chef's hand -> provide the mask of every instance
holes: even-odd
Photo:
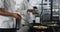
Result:
[[[28,9],[27,12],[33,12],[35,10],[33,9]]]
[[[14,12],[13,17],[15,17],[17,19],[21,19],[21,16],[19,14],[15,13]]]

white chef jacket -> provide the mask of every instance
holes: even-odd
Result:
[[[0,0],[1,4],[0,2],[0,8],[5,8],[5,10],[9,12],[14,13],[18,12],[22,17],[21,24],[25,24],[26,18],[27,6],[27,0],[3,0],[5,1]],[[15,28],[15,26],[16,22],[14,18],[10,17],[2,16],[0,16],[0,28]],[[4,7],[4,5],[5,5],[5,6]]]
[[[15,22],[12,20],[12,17],[2,16],[2,15],[0,15],[0,28],[14,28],[14,24],[13,23]],[[12,5],[13,4],[13,0],[0,0],[0,8],[5,8],[5,10],[12,13],[14,10],[13,10],[14,9],[14,5]],[[13,9],[12,8],[13,8]]]

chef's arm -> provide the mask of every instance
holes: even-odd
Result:
[[[8,16],[12,17],[13,15],[13,13],[9,13],[6,11],[0,9],[0,15],[7,16]]]
[[[14,17],[15,18],[19,18],[17,19],[21,18],[21,16],[15,13],[11,13],[4,10],[0,9],[0,15],[5,16]]]
[[[28,9],[27,12],[33,12],[35,10],[33,9]]]

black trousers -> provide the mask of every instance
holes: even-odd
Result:
[[[0,29],[0,32],[16,32],[16,29]]]

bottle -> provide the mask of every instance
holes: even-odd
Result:
[[[35,21],[36,23],[40,23],[40,17],[38,13],[35,17]]]
[[[15,26],[14,27],[18,30],[19,30],[21,22],[21,19],[18,19],[14,18],[14,22]],[[17,10],[13,12],[16,13],[17,13],[18,16],[20,16],[20,12]]]
[[[16,19],[16,29],[19,30],[21,22],[21,19]],[[20,16],[19,14],[18,16]]]

